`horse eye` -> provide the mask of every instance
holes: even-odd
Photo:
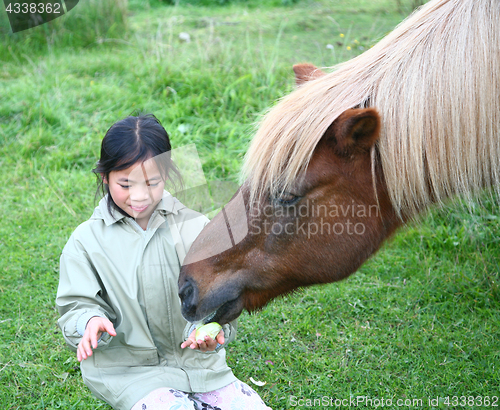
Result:
[[[294,204],[299,201],[301,197],[288,192],[283,192],[285,193],[280,194],[274,198],[274,200],[277,205],[284,206],[290,206]]]

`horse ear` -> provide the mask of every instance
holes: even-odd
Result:
[[[296,80],[296,85],[299,86],[306,82],[320,77],[327,74],[312,64],[304,63],[302,64],[297,64],[293,66],[293,70],[295,74]]]
[[[380,128],[380,118],[378,112],[372,108],[364,109],[349,109],[343,112],[332,124],[326,133],[335,140],[335,150],[339,156],[349,156],[357,153],[368,152],[378,139]]]

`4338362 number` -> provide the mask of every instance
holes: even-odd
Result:
[[[448,396],[444,398],[443,402],[446,406],[459,407],[465,407],[469,408],[476,407],[499,407],[499,397],[495,396]]]
[[[6,9],[7,13],[22,14],[42,14],[46,13],[53,14],[58,14],[62,12],[61,3],[8,3]]]

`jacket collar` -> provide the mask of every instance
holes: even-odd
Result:
[[[109,193],[100,200],[98,207],[95,208],[93,217],[103,219],[106,225],[109,226],[127,217],[113,208],[111,208],[111,213],[109,212],[107,202]],[[166,215],[171,213],[177,215],[178,211],[186,207],[178,199],[174,197],[168,192],[164,191],[162,199],[157,206],[152,216],[158,213]]]

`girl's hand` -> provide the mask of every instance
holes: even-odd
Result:
[[[203,352],[212,351],[216,349],[218,343],[222,345],[225,341],[224,334],[223,330],[221,329],[214,340],[210,336],[206,336],[204,340],[195,340],[196,328],[190,335],[186,341],[181,344],[181,348],[185,349],[188,345],[192,349],[198,349]]]
[[[113,325],[111,321],[104,317],[94,316],[87,323],[85,331],[81,341],[78,345],[77,352],[77,358],[79,362],[86,359],[92,355],[92,349],[97,348],[98,340],[103,332],[107,332],[110,336],[116,336],[116,332]]]

